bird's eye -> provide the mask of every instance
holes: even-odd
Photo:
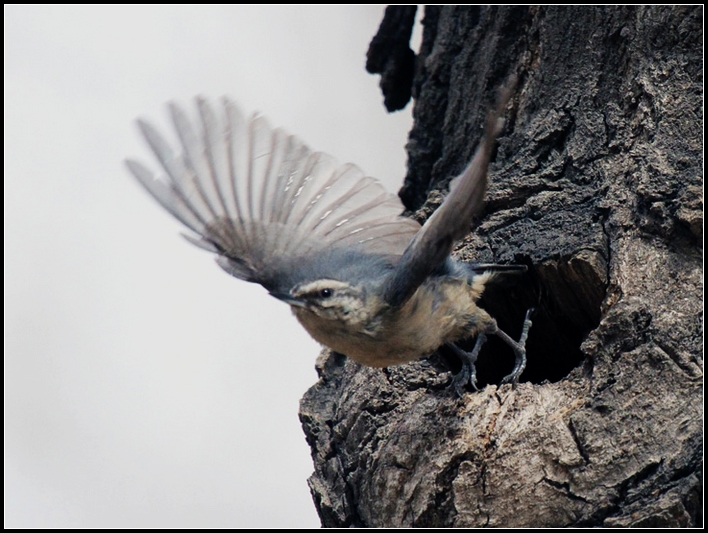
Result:
[[[333,290],[329,288],[324,288],[326,289],[322,289],[319,294],[321,298],[326,298],[324,299],[331,297],[333,294]]]

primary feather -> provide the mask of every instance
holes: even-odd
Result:
[[[394,258],[401,255],[420,228],[415,221],[400,216],[404,208],[397,197],[387,192],[377,180],[366,176],[353,164],[340,165],[329,155],[312,151],[297,138],[279,129],[272,129],[263,117],[255,115],[248,120],[234,103],[224,98],[221,116],[214,112],[206,99],[198,98],[199,126],[195,127],[183,109],[174,104],[170,104],[170,114],[181,145],[181,153],[175,153],[154,127],[140,119],[137,124],[165,173],[158,179],[142,164],[132,160],[127,161],[128,168],[152,196],[171,214],[196,234],[186,236],[190,242],[219,255],[218,263],[231,274],[244,280],[261,283],[269,289],[285,277],[284,273],[310,256],[334,253],[338,250],[366,254],[379,254]]]

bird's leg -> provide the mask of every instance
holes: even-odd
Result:
[[[460,358],[462,365],[460,372],[454,377],[451,384],[460,398],[467,383],[471,383],[473,390],[478,391],[476,380],[476,362],[482,346],[489,335],[493,334],[498,336],[513,349],[516,357],[514,367],[511,373],[503,378],[501,383],[512,383],[515,387],[526,366],[526,354],[525,345],[531,325],[530,316],[535,309],[531,308],[527,311],[521,335],[519,341],[515,341],[508,335],[498,328],[496,321],[491,316],[483,331],[479,333],[473,350],[469,353],[453,343],[448,343],[447,346]]]
[[[493,333],[498,336],[513,349],[516,357],[514,367],[511,373],[502,379],[501,384],[512,383],[515,387],[518,383],[519,379],[525,368],[526,364],[526,353],[525,344],[528,336],[529,330],[532,324],[530,316],[535,309],[531,308],[527,310],[524,322],[521,335],[518,342],[515,341],[496,326],[496,321],[494,325],[497,330]]]
[[[482,346],[486,340],[486,334],[480,333],[477,338],[475,345],[472,351],[468,352],[462,349],[453,343],[448,343],[448,347],[461,359],[462,366],[458,374],[452,380],[452,385],[459,397],[462,397],[465,385],[469,382],[475,391],[479,390],[476,384],[476,368],[475,364]]]

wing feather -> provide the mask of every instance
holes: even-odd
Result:
[[[355,165],[339,165],[334,158],[323,153],[313,152],[297,138],[279,129],[272,129],[265,118],[255,115],[248,120],[237,105],[227,99],[223,100],[223,114],[215,113],[207,99],[197,98],[198,120],[196,127],[181,106],[170,104],[169,109],[180,147],[177,154],[154,127],[142,120],[137,121],[140,129],[166,176],[158,179],[143,164],[130,160],[126,162],[128,168],[145,188],[163,207],[197,236],[184,235],[190,242],[202,248],[219,254],[218,263],[233,276],[271,286],[276,277],[300,258],[336,247],[358,248],[361,252],[400,256],[420,228],[416,222],[400,216],[404,208],[397,197],[387,192],[375,179],[368,177]]]
[[[411,242],[385,284],[384,291],[384,300],[393,306],[399,306],[408,300],[426,278],[443,262],[448,258],[456,241],[468,234],[474,218],[481,208],[488,184],[487,173],[489,162],[497,136],[503,125],[501,117],[509,101],[516,79],[512,77],[501,90],[495,108],[490,111],[487,117],[483,136],[473,158],[461,175],[453,180],[450,193]]]

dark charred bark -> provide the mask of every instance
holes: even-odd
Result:
[[[411,6],[388,6],[385,11],[384,18],[377,33],[372,40],[367,55],[366,70],[373,74],[381,74],[380,87],[384,97],[384,105],[389,112],[400,110],[406,106],[411,98],[416,55],[409,47],[417,6]]]
[[[316,467],[309,483],[324,526],[702,526],[702,214],[702,7],[426,7],[423,39],[413,82],[415,124],[408,143],[409,169],[401,195],[407,207],[424,219],[440,201],[448,183],[470,160],[497,88],[515,71],[518,82],[491,170],[487,204],[472,235],[456,253],[461,257],[487,262],[528,264],[529,275],[488,289],[482,304],[513,337],[519,330],[527,307],[537,307],[528,343],[528,365],[518,388],[494,385],[512,366],[513,354],[501,344],[487,343],[480,357],[481,391],[459,398],[448,386],[456,362],[443,352],[416,363],[380,370],[365,368],[337,354],[324,353],[317,365],[321,380],[302,398],[301,417]]]

